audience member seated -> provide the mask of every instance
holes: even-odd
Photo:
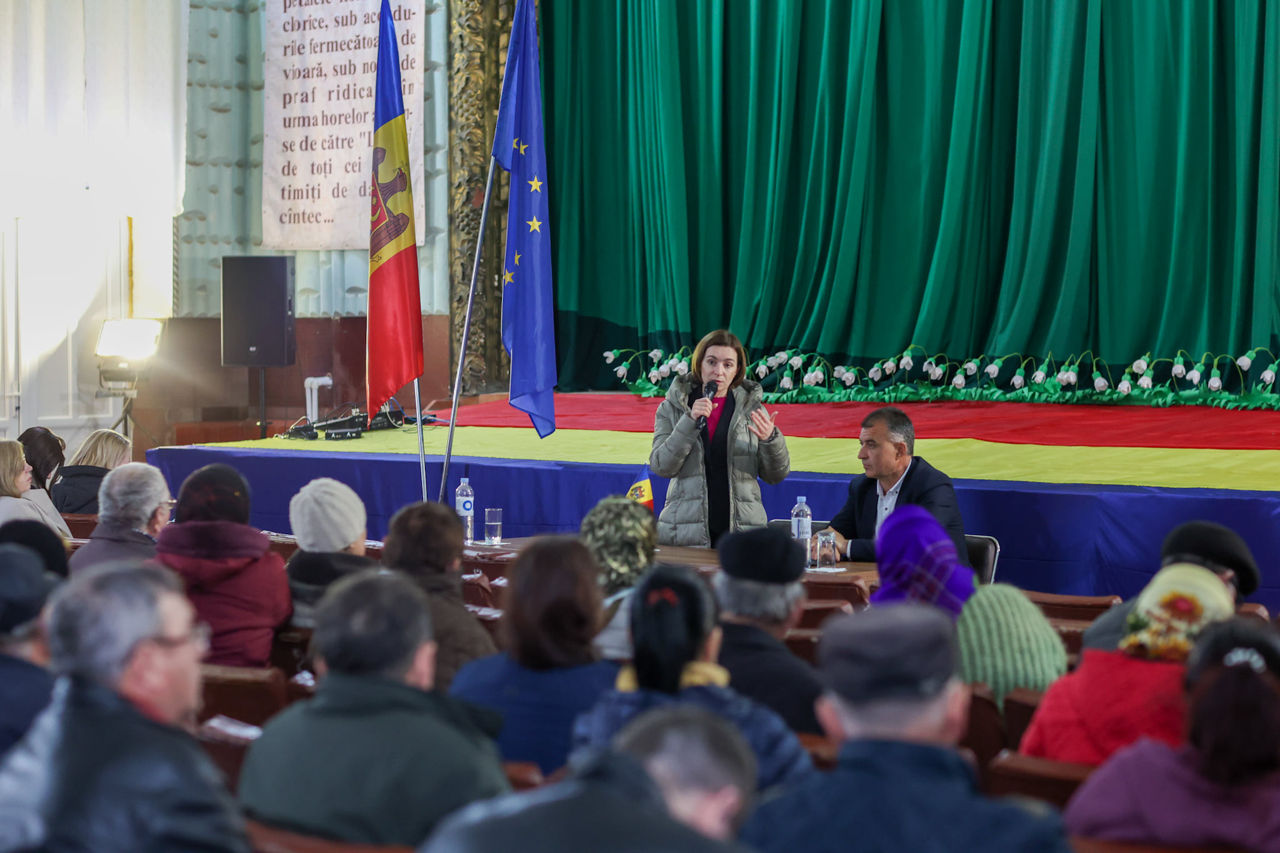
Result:
[[[62,517],[54,508],[46,493],[33,485],[33,468],[25,459],[23,445],[17,441],[0,440],[0,525],[16,520],[32,520],[41,522],[66,538],[70,538],[70,531]]]
[[[365,556],[366,538],[366,509],[360,497],[349,486],[330,478],[318,478],[305,485],[291,500],[289,506],[290,524],[299,546],[286,565],[293,606],[292,624],[301,627],[313,627],[313,609],[329,586],[342,577],[377,566],[377,562]]]
[[[949,477],[914,454],[914,427],[906,413],[896,407],[886,406],[873,410],[862,420],[857,457],[865,471],[850,482],[847,501],[830,522],[840,556],[850,560],[868,562],[877,560],[877,538],[882,525],[895,508],[908,505],[920,506],[930,512],[948,532],[959,561],[965,566],[968,562],[962,520],[952,482]]]
[[[714,579],[714,588],[721,612],[720,627],[723,635],[717,662],[728,671],[732,689],[776,712],[795,732],[820,733],[813,706],[823,688],[814,668],[789,651],[782,641],[788,630],[798,625],[805,599],[803,577],[806,565],[805,549],[784,531],[771,528],[758,528],[724,535],[717,546],[721,571]]]
[[[596,647],[604,659],[625,662],[632,658],[632,649],[628,623],[630,595],[636,582],[652,564],[657,542],[657,528],[652,509],[623,496],[611,496],[603,499],[583,518],[580,529],[580,538],[592,552],[601,569],[601,581],[604,597],[604,626],[596,640]]]
[[[61,469],[59,479],[49,490],[55,507],[60,513],[81,514],[100,514],[99,489],[108,472],[130,462],[132,457],[132,443],[128,438],[110,429],[100,429],[94,431],[86,438],[68,464]]]
[[[29,428],[19,435],[18,440],[23,446],[25,457],[32,468],[32,486],[22,497],[36,504],[42,515],[61,535],[70,538],[70,531],[52,500],[51,490],[60,477],[64,462],[65,440],[45,427],[36,426]]]
[[[52,668],[60,677],[53,700],[21,742],[0,761],[0,850],[93,851],[97,853],[135,853],[139,851],[187,851],[249,853],[243,820],[211,761],[183,727],[193,724],[201,696],[200,660],[207,648],[207,629],[196,622],[194,609],[183,594],[181,580],[160,566],[106,567],[77,575],[54,594],[49,606],[48,635]]]
[[[195,470],[181,486],[175,512],[176,523],[167,526],[158,534],[156,560],[177,572],[186,583],[187,591],[202,620],[211,626],[213,633],[209,664],[260,667],[268,663],[275,628],[286,621],[291,611],[288,584],[281,557],[270,549],[269,537],[249,525],[250,497],[248,484],[233,467],[217,463]]]
[[[1039,608],[1017,587],[1001,583],[980,586],[966,602],[957,621],[960,677],[966,684],[982,683],[990,688],[997,704],[1002,708],[1005,695],[1016,688],[1027,688],[1042,692],[1067,671],[1067,654],[1061,638]]]
[[[153,466],[143,463],[127,463],[110,471],[103,479],[95,502],[99,509],[99,520],[88,541],[73,553],[70,560],[71,570],[76,572],[115,561],[147,561],[156,555],[156,539],[169,522],[172,503],[170,491],[161,472]]]
[[[239,800],[252,818],[290,830],[353,843],[413,846],[423,841],[441,818],[469,802],[507,792],[508,786],[495,747],[468,707],[432,690],[436,652],[426,595],[401,573],[369,570],[338,581],[325,595],[316,609],[313,644],[323,676],[313,700],[294,704],[269,721],[247,755],[239,780]]]
[[[955,749],[967,726],[969,688],[957,679],[957,655],[952,622],[935,608],[905,602],[827,621],[819,650],[820,669],[829,689],[819,701],[817,714],[829,738],[841,744],[836,768],[827,774],[817,774],[760,807],[743,831],[742,840],[764,853],[805,853],[874,851],[889,853],[934,850],[975,851],[1070,851],[1060,820],[1053,812],[1033,813],[1013,803],[985,799],[977,790],[974,771]]]
[[[908,601],[934,605],[956,620],[965,603],[975,591],[974,572],[960,561],[954,544],[948,534],[929,511],[919,506],[905,505],[891,512],[880,527],[876,539],[876,560],[880,586],[870,599],[872,606]]]
[[[30,520],[14,520],[0,525],[0,543],[10,543],[22,545],[34,551],[41,560],[44,570],[62,578],[68,577],[69,571],[69,558],[66,541],[56,532],[42,522]]]
[[[1206,627],[1188,661],[1186,684],[1189,707],[1188,744],[1177,748],[1146,739],[1119,751],[1090,776],[1071,801],[1064,817],[1071,833],[1092,838],[1163,845],[1243,849],[1253,851],[1280,851],[1280,638],[1271,626],[1239,618]]]
[[[716,605],[706,584],[689,568],[658,564],[643,577],[631,598],[630,624],[635,648],[634,664],[620,671],[615,688],[605,693],[594,708],[580,716],[574,726],[574,745],[602,747],[632,719],[653,708],[682,703],[703,707],[733,722],[753,749],[758,765],[758,787],[762,789],[795,781],[812,772],[812,764],[796,736],[776,713],[730,689],[728,672],[716,663],[721,639]]]
[[[1260,572],[1254,557],[1247,544],[1236,532],[1222,525],[1206,521],[1191,521],[1177,527],[1169,533],[1161,546],[1161,566],[1183,563],[1201,566],[1213,572],[1221,578],[1234,602],[1253,593],[1260,583]],[[1137,599],[1130,599],[1111,608],[1095,620],[1084,632],[1082,642],[1084,649],[1116,650],[1127,633],[1127,619]]]
[[[1159,571],[1138,597],[1129,619],[1129,632],[1118,651],[1085,650],[1078,668],[1049,686],[1021,742],[1020,751],[1028,755],[1097,766],[1122,748],[1145,736],[1176,747],[1184,741],[1186,709],[1182,686],[1187,656],[1196,637],[1208,624],[1230,618],[1234,606],[1225,585],[1211,572],[1198,566],[1175,564]]]
[[[740,849],[729,844],[752,802],[756,773],[751,749],[731,725],[702,708],[671,706],[642,714],[614,739],[612,751],[602,751],[575,761],[572,777],[548,787],[473,805],[447,820],[420,853],[488,853],[515,849],[525,853],[565,853],[569,851],[609,851],[613,853],[669,853],[729,851]]]
[[[456,513],[445,505],[432,502],[421,502],[405,506],[392,517],[383,549],[382,561],[385,566],[407,573],[428,595],[437,650],[435,685],[440,691],[447,692],[456,674],[465,663],[495,654],[497,649],[490,634],[467,609],[462,594],[461,563],[464,540],[463,527]]]
[[[587,548],[573,537],[546,537],[535,540],[523,549],[509,573],[509,592],[501,629],[506,651],[465,664],[452,683],[451,694],[503,714],[503,725],[498,745],[504,761],[537,763],[546,776],[563,767],[568,756],[573,723],[577,715],[591,708],[616,679],[618,666],[600,661],[592,643],[601,622],[601,595],[598,585],[599,568]]]
[[[58,577],[44,571],[37,554],[21,545],[6,543],[0,545],[0,757],[20,740],[36,717],[49,703],[54,681],[48,670],[48,649],[40,619],[46,601],[58,582]]]

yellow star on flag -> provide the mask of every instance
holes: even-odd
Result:
[[[503,280],[504,284],[513,283],[514,279],[514,274],[510,271],[504,270],[504,275]]]
[[[540,225],[542,224],[535,216],[532,220],[526,221],[530,228],[530,232],[537,231],[540,233]]]
[[[539,192],[542,185],[542,182],[535,176],[532,180],[528,181],[533,192]]]
[[[513,150],[519,150],[521,146],[520,146],[518,138],[513,138]]]
[[[521,255],[518,252],[514,254],[514,263],[517,267],[519,264]]]
[[[525,155],[525,150],[528,146],[527,142],[518,146],[519,152],[521,155]]]

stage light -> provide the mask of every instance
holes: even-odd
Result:
[[[157,350],[163,327],[162,321],[146,319],[116,319],[104,321],[95,351],[98,358],[100,379],[104,387],[129,386],[136,382],[140,371]]]

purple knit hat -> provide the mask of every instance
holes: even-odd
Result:
[[[905,505],[895,509],[886,519],[879,530],[876,543],[877,565],[881,587],[870,597],[873,604],[903,601],[913,601],[933,605],[957,619],[965,602],[975,591],[974,572],[959,562],[954,544],[944,529],[928,511],[916,505]]]

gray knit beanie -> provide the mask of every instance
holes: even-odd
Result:
[[[996,583],[980,586],[964,605],[957,622],[957,635],[960,651],[960,676],[967,683],[984,683],[990,687],[1001,709],[1004,696],[1018,687],[1042,691],[1067,671],[1067,656],[1062,640],[1038,607],[1017,588],[1008,584]]]
[[[290,500],[289,511],[290,524],[301,550],[311,552],[339,552],[365,536],[367,518],[364,504],[354,490],[339,481],[329,478],[317,478],[306,485]]]

